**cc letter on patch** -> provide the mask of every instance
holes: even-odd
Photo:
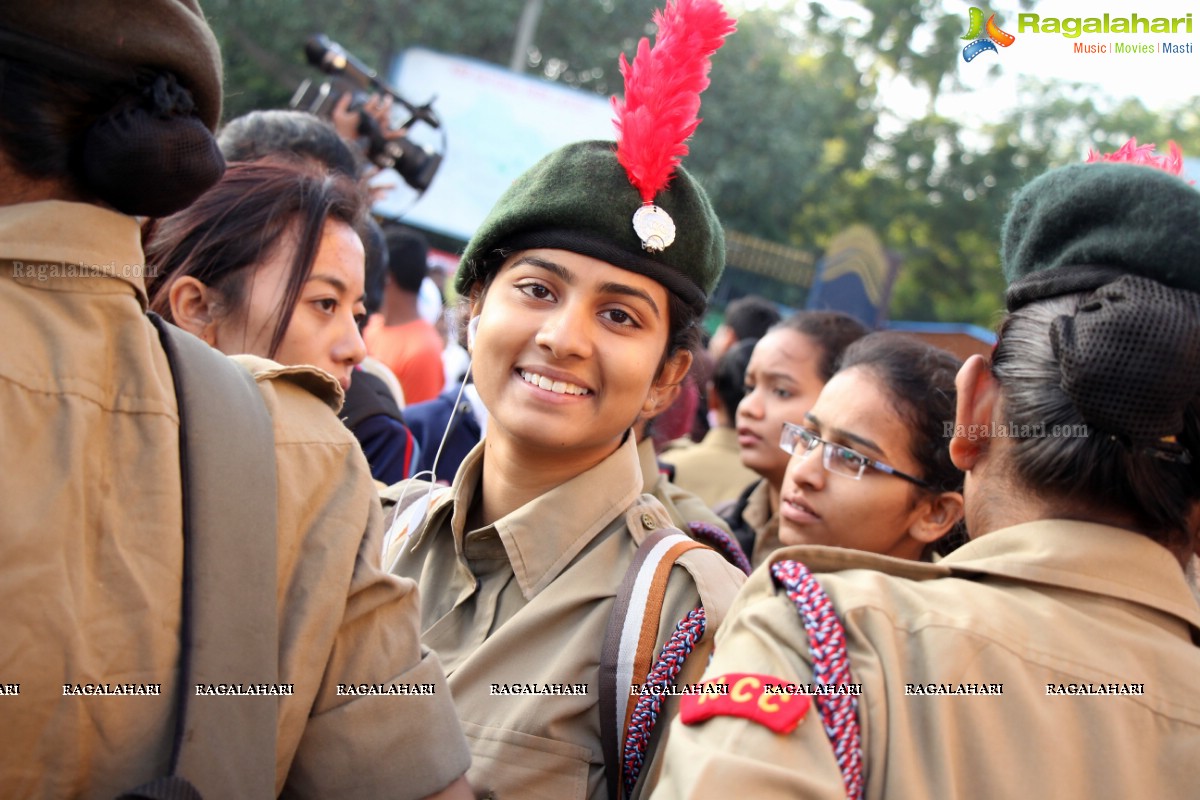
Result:
[[[742,673],[730,673],[705,682],[702,686],[704,691],[685,695],[681,700],[680,717],[682,722],[691,726],[717,716],[737,716],[756,722],[778,733],[789,733],[796,728],[811,707],[811,697],[806,694],[799,694],[788,691],[789,686],[785,681],[769,675]]]

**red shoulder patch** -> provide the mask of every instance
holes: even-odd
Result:
[[[811,697],[806,694],[796,693],[793,685],[773,676],[747,673],[730,673],[704,682],[704,692],[686,695],[681,699],[680,718],[683,723],[690,725],[705,721],[715,716],[737,716],[756,722],[778,733],[789,733],[797,727],[811,707]]]

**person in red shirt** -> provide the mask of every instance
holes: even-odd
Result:
[[[387,233],[389,260],[388,274],[385,282],[383,314],[373,317],[363,332],[368,352],[391,369],[399,379],[407,404],[422,402],[436,398],[445,383],[442,357],[444,342],[434,326],[422,318],[418,311],[418,295],[421,284],[428,272],[428,244],[420,234],[410,229],[394,228]]]

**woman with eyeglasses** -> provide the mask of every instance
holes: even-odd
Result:
[[[856,549],[915,560],[929,560],[936,550],[942,556],[958,544],[963,508],[963,473],[951,462],[944,427],[954,414],[955,394],[954,381],[960,362],[949,353],[902,334],[883,332],[869,335],[847,347],[839,372],[827,383],[801,423],[785,422],[779,446],[792,456],[781,489],[780,538],[784,544],[822,544]]]
[[[849,344],[868,333],[867,327],[842,312],[798,312],[772,327],[755,345],[745,375],[745,393],[736,410],[736,430],[742,463],[760,475],[761,479],[747,486],[736,502],[718,511],[730,527],[751,563],[756,566],[781,545],[779,534],[780,495],[790,455],[780,450],[779,444],[784,422],[803,419],[826,383],[836,371],[843,352]]]
[[[965,474],[965,514],[970,540],[935,564],[813,544],[782,549],[748,580],[720,631],[706,678],[726,693],[684,700],[668,740],[664,773],[652,800],[675,798],[1196,798],[1200,779],[1200,608],[1189,590],[1184,567],[1200,548],[1200,194],[1179,176],[1178,151],[1164,160],[1175,174],[1130,163],[1081,164],[1054,170],[1030,183],[1014,198],[1002,237],[1008,311],[991,357],[971,356],[958,372],[950,457]],[[914,454],[843,416],[865,398],[839,389],[836,377],[807,420],[812,432],[795,438],[824,449],[826,487],[865,487],[868,480],[907,494],[919,488],[879,464],[931,483]],[[818,539],[817,518],[845,511],[813,500],[813,515],[794,531]],[[791,469],[797,488],[813,480],[819,460],[811,453]],[[863,519],[841,528],[865,538],[888,533],[877,520]],[[878,415],[904,417],[903,409],[878,409]],[[837,451],[855,449],[876,464]],[[860,363],[847,374],[871,375]]]

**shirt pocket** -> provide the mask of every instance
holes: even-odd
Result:
[[[588,748],[513,730],[485,726],[463,720],[462,724],[472,753],[472,764],[467,777],[477,794],[501,800],[586,800],[591,753]]]

